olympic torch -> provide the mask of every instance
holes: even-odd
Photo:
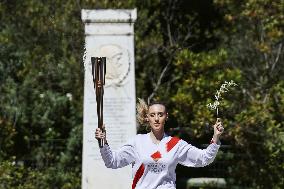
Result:
[[[103,102],[104,86],[105,82],[106,64],[106,57],[91,57],[92,68],[92,72],[94,87],[96,94],[97,112],[98,124],[98,128],[99,128],[103,131],[101,132],[105,132],[105,130],[103,127]],[[100,148],[104,146],[104,139],[100,139],[99,141],[98,139],[99,146]]]

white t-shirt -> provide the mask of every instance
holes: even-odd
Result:
[[[212,142],[206,149],[199,149],[176,137],[164,135],[162,140],[157,144],[153,143],[149,133],[147,134],[139,134],[129,141],[116,151],[111,151],[110,147],[107,145],[100,149],[101,155],[105,163],[106,167],[115,169],[132,164],[133,182],[132,189],[175,189],[176,174],[175,170],[178,163],[190,167],[202,167],[211,163],[216,156],[220,145]]]

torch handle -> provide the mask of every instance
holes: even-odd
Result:
[[[106,144],[105,139],[106,138],[103,138],[98,140],[99,146],[101,148]],[[100,127],[103,133],[107,132],[106,131],[104,128]]]
[[[103,147],[105,143],[104,139],[100,139],[98,140],[99,146],[99,148],[102,148]]]

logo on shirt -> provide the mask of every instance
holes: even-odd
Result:
[[[165,170],[166,166],[165,164],[154,162],[156,163],[149,163],[147,166],[147,167],[149,170],[149,171],[157,174],[163,172],[161,171]]]
[[[160,152],[158,151],[156,152],[151,155],[152,159],[156,162],[162,157]]]

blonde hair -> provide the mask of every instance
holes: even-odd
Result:
[[[140,125],[146,125],[147,123],[147,115],[149,107],[145,101],[143,99],[139,98],[138,99],[138,103],[136,105],[136,110],[137,112],[136,116],[137,120]]]
[[[167,111],[167,109],[164,103],[163,102],[155,101],[148,104],[143,99],[139,98],[138,99],[138,103],[136,105],[136,116],[137,120],[140,125],[141,126],[145,126],[146,128],[146,130],[150,130],[149,124],[148,121],[147,116],[149,109],[150,106],[157,104],[163,105],[165,108],[166,113]]]

